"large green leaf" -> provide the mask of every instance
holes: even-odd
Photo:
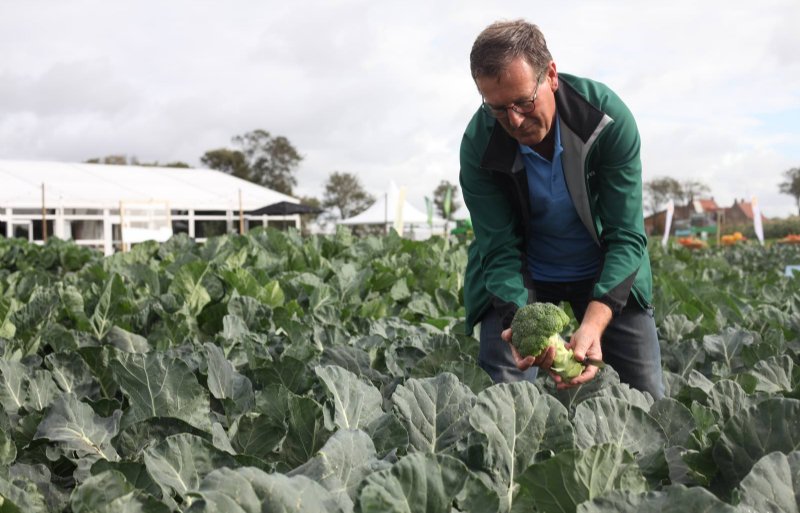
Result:
[[[315,368],[315,372],[326,388],[333,410],[333,416],[331,428],[348,429],[366,429],[370,424],[383,415],[382,404],[383,399],[380,391],[370,384],[363,381],[350,371],[337,366],[319,366]]]
[[[106,283],[93,312],[89,320],[90,325],[94,335],[98,340],[102,340],[115,324],[119,315],[127,310],[128,305],[126,300],[127,296],[127,290],[121,278],[118,274],[113,274]]]
[[[456,496],[460,493],[469,475],[467,467],[457,459],[444,454],[416,453],[403,458],[390,468],[367,476],[359,497],[360,513],[450,513]]]
[[[754,384],[754,388],[756,392],[762,392],[770,394],[787,393],[792,391],[798,384],[800,380],[794,373],[794,363],[791,357],[787,355],[774,356],[758,362],[754,366],[747,374],[752,377]]]
[[[708,491],[698,487],[690,488],[679,485],[666,487],[662,490],[643,493],[627,491],[613,491],[593,500],[581,503],[577,509],[577,513],[734,513],[738,513],[739,509],[720,500]]]
[[[179,269],[167,291],[183,299],[184,310],[189,318],[196,318],[207,304],[211,302],[211,297],[206,287],[203,282],[205,277],[210,270],[210,266],[207,262],[199,261],[195,261],[186,264]]]
[[[46,370],[35,370],[27,375],[27,396],[24,404],[27,411],[42,411],[54,401],[59,393],[58,387],[54,381],[50,372]]]
[[[108,470],[90,477],[76,488],[71,497],[70,504],[73,513],[167,513],[171,510],[165,505],[158,502],[152,497],[137,490],[132,484],[128,482],[123,474],[115,470]]]
[[[197,490],[203,477],[215,469],[223,467],[233,467],[237,466],[233,456],[217,449],[210,443],[203,439],[193,435],[184,433],[170,436],[155,446],[144,450],[144,463],[149,473],[161,487],[165,496],[170,496],[173,492],[185,500],[188,493]]]
[[[666,462],[663,456],[663,449],[667,442],[667,438],[657,421],[641,408],[615,398],[595,398],[583,402],[577,407],[573,420],[576,430],[577,447],[585,449],[597,444],[608,443],[617,444],[635,455],[647,476],[660,477],[662,473],[666,474]]]
[[[736,360],[743,348],[753,344],[755,339],[754,333],[731,328],[727,328],[718,334],[706,335],[703,339],[703,346],[706,352],[714,361],[722,363],[729,369],[733,369],[736,365]]]
[[[464,436],[469,427],[470,412],[477,399],[468,387],[460,382],[454,374],[444,373],[434,378],[410,379],[396,389],[392,397],[394,408],[409,434],[409,441],[412,448],[417,451],[434,453],[448,450]]]
[[[11,433],[7,426],[0,426],[0,466],[7,467],[13,463],[17,456],[17,450]]]
[[[513,505],[512,512],[526,512],[534,510],[544,513],[574,512],[579,504],[599,496],[611,490],[642,492],[648,488],[632,454],[616,444],[602,444],[590,447],[585,450],[573,450],[565,451],[544,462],[533,465],[518,478],[520,491]]]
[[[192,504],[186,513],[321,513],[338,513],[342,511],[337,505],[335,497],[318,483],[302,475],[290,477],[280,474],[268,474],[258,468],[243,467],[238,469],[223,468],[212,471],[203,480],[198,491],[192,494]]]
[[[254,408],[255,400],[252,384],[249,379],[237,372],[232,363],[227,359],[219,346],[207,342],[204,346],[207,360],[208,376],[208,389],[215,398],[225,401],[227,411],[230,416],[237,416],[246,413]]]
[[[479,464],[490,476],[501,500],[501,509],[507,511],[513,503],[516,490],[516,480],[529,466],[535,463],[540,452],[549,451],[557,453],[575,446],[575,434],[565,407],[551,396],[542,394],[529,381],[496,385],[480,393],[469,417],[472,428],[481,435],[472,445],[480,453]]]
[[[800,451],[794,451],[787,454],[777,452],[766,455],[755,464],[749,473],[740,483],[740,503],[747,511],[764,512],[797,513],[800,509]]]
[[[770,398],[742,412],[728,421],[724,426],[719,439],[714,447],[713,456],[727,485],[735,485],[749,473],[754,464],[764,456],[775,451],[787,453],[800,449],[800,399]]]
[[[27,400],[28,390],[28,381],[27,376],[28,370],[24,365],[17,361],[11,361],[0,358],[0,403],[5,411],[12,414],[17,413],[20,408],[22,408]]]
[[[357,495],[362,480],[373,473],[389,467],[389,463],[377,459],[375,447],[372,441],[367,434],[359,430],[352,430],[340,429],[328,440],[323,448],[310,460],[293,471],[288,475],[304,475],[318,482],[335,496],[343,511],[352,511]]]
[[[82,402],[73,394],[64,394],[54,402],[37,428],[35,439],[43,438],[59,443],[67,455],[76,461],[81,475],[87,473],[91,464],[100,459],[115,461],[119,460],[119,455],[110,441],[118,434],[121,411],[117,410],[111,417],[102,418],[95,413],[89,405]]]
[[[289,396],[287,424],[287,435],[283,442],[282,451],[284,462],[290,468],[294,468],[304,463],[323,447],[331,433],[326,429],[322,407],[312,398],[297,396],[293,394]]]
[[[16,332],[16,326],[13,324],[12,319],[13,314],[18,308],[19,304],[15,299],[0,297],[0,338],[11,339],[13,338]]]
[[[150,353],[146,355],[120,353],[111,362],[111,367],[119,385],[130,402],[130,407],[125,414],[124,422],[126,426],[145,419],[157,417],[175,417],[201,429],[210,431],[211,425],[208,414],[210,410],[208,392],[199,385],[196,378],[185,362],[176,358],[169,358],[163,353]]]
[[[738,415],[740,411],[750,406],[751,402],[740,385],[734,381],[730,380],[720,380],[713,385],[707,396],[706,405],[714,411],[718,416],[722,425],[732,418]]]
[[[29,481],[24,479],[9,481],[0,475],[0,512],[5,513],[49,513],[46,502],[35,484]]]
[[[649,415],[658,423],[667,439],[666,446],[686,446],[690,436],[695,427],[695,421],[691,411],[681,403],[674,399],[665,397],[655,402],[649,411]]]

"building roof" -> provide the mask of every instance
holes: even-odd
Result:
[[[298,199],[215,170],[203,169],[154,167],[35,161],[14,161],[0,160],[0,207],[23,208],[42,208],[42,185],[44,184],[46,204],[47,208],[118,208],[121,201],[136,202],[167,201],[172,210],[238,210],[240,190],[243,210],[252,210],[282,201],[299,203]]]
[[[741,202],[734,202],[733,208],[738,207],[745,215],[749,219],[754,219],[754,215],[752,206],[752,202],[739,201]],[[764,217],[762,213],[762,218]]]
[[[694,201],[699,208],[699,212],[713,212],[718,211],[720,207],[718,206],[713,198],[709,199],[699,199]]]

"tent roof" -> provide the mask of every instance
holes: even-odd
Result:
[[[265,206],[258,209],[246,212],[251,215],[266,215],[285,216],[297,214],[318,214],[324,211],[323,209],[299,203],[295,203],[284,201],[282,201],[277,203]]]
[[[338,224],[356,225],[361,224],[379,224],[394,223],[397,214],[400,192],[394,182],[391,182],[388,191],[377,196],[375,203],[363,212],[353,217],[346,219],[337,221]],[[428,219],[427,214],[413,207],[408,201],[403,201],[402,218],[404,224],[428,224]],[[433,224],[438,226],[446,223],[443,219],[433,216]]]
[[[297,199],[215,170],[205,169],[174,168],[34,161],[0,161],[0,207],[23,208],[42,208],[42,183],[45,187],[46,204],[50,208],[118,208],[120,201],[140,202],[157,201],[167,201],[172,210],[238,210],[240,190],[243,210],[252,210],[282,201],[298,203]]]

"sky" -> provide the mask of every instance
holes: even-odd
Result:
[[[0,159],[76,161],[113,154],[133,155],[141,161],[183,161],[198,167],[204,151],[233,146],[231,138],[258,128],[288,138],[304,158],[297,170],[295,195],[322,197],[325,182],[332,171],[355,173],[369,192],[382,195],[391,181],[407,189],[407,199],[420,210],[441,180],[458,183],[458,148],[465,127],[481,100],[469,73],[469,52],[476,35],[493,20],[523,18],[541,27],[559,71],[599,80],[612,87],[634,113],[642,138],[643,181],[667,176],[706,183],[720,206],[756,196],[765,216],[796,214],[794,198],[777,190],[786,170],[800,166],[800,10],[799,0],[568,1],[376,0],[219,0],[0,0]]]

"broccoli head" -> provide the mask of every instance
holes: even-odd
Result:
[[[556,354],[551,370],[559,375],[564,379],[569,380],[581,374],[585,366],[575,360],[573,351],[565,348],[565,342],[559,333],[569,324],[569,317],[559,306],[549,303],[532,303],[518,309],[511,323],[512,335],[512,343],[523,358],[527,356],[538,356],[550,346],[555,346]]]

